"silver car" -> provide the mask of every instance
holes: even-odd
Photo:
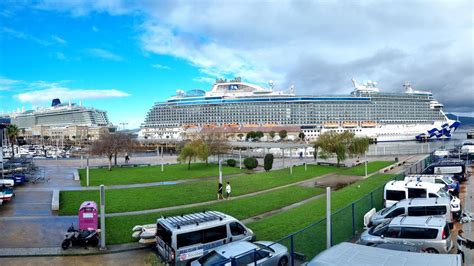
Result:
[[[268,265],[278,265],[282,266],[288,264],[289,258],[288,249],[284,246],[277,243],[266,241],[249,242],[245,241],[237,241],[222,246],[212,251],[196,260],[191,263],[192,266],[205,265],[231,265],[233,261],[234,265],[261,265],[263,266]]]
[[[416,217],[408,216],[400,216],[388,221],[382,223],[363,232],[358,242],[364,245],[373,245],[383,243],[401,243],[401,244],[409,242],[416,245],[420,245],[422,249],[429,253],[449,253],[453,247],[449,227],[444,216],[420,216]]]

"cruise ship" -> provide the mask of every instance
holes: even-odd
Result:
[[[184,139],[188,131],[213,130],[224,132],[228,129],[245,128],[249,131],[253,128],[279,128],[283,126],[296,127],[310,140],[316,139],[321,133],[332,131],[339,132],[349,131],[358,136],[365,136],[379,142],[427,139],[441,139],[450,138],[452,134],[459,126],[461,122],[448,119],[443,110],[443,105],[435,99],[431,92],[414,90],[409,83],[403,84],[404,90],[398,93],[384,92],[378,88],[375,82],[366,82],[360,85],[353,79],[354,89],[350,94],[344,95],[317,96],[311,95],[296,95],[293,87],[286,92],[275,90],[271,82],[267,88],[244,82],[239,77],[229,81],[220,79],[215,82],[210,91],[194,90],[186,92],[181,90],[164,102],[156,102],[148,113],[141,127],[141,136],[151,139]]]
[[[9,114],[12,124],[17,125],[20,129],[29,128],[36,126],[44,126],[61,127],[75,125],[94,127],[101,126],[110,126],[110,122],[105,111],[95,109],[82,106],[82,104],[78,105],[71,103],[64,104],[58,99],[53,99],[51,107],[45,108],[39,108],[35,110],[22,110],[18,112]]]

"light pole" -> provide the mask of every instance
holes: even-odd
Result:
[[[330,248],[331,246],[331,204],[330,200],[331,196],[331,192],[330,187],[327,187],[326,190],[327,201],[326,208],[326,215],[327,233],[326,238],[327,244],[327,248]]]
[[[365,152],[364,154],[365,160],[364,158],[365,164],[365,177],[366,179],[368,174],[367,163],[367,152]]]
[[[104,250],[106,249],[105,242],[106,244],[105,233],[105,188],[103,184],[101,185],[100,186],[100,213],[101,217],[100,222],[101,226],[100,239],[100,250]]]
[[[86,162],[86,185],[88,188],[89,184],[89,155],[87,155]]]
[[[242,160],[241,149],[239,149],[239,169],[242,169]]]
[[[222,162],[220,158],[219,159],[219,183],[222,184]]]
[[[160,146],[161,160],[161,172],[164,172],[164,163],[163,150],[162,146]]]

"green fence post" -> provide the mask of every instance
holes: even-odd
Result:
[[[374,208],[373,195],[373,190],[370,194],[371,204],[371,208],[370,209]]]
[[[355,205],[356,204],[352,203],[352,230],[353,228],[352,233],[353,237],[355,234],[356,229],[355,228]]]

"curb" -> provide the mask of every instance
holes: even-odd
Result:
[[[78,248],[71,248],[67,250],[63,250],[59,247],[39,248],[4,248],[0,249],[0,258],[17,257],[46,257],[69,256],[82,256],[97,255],[110,254],[143,249],[152,248],[149,246],[144,246],[137,243],[126,243],[128,244],[110,245],[107,249],[102,251],[97,248],[89,247],[88,249]]]

